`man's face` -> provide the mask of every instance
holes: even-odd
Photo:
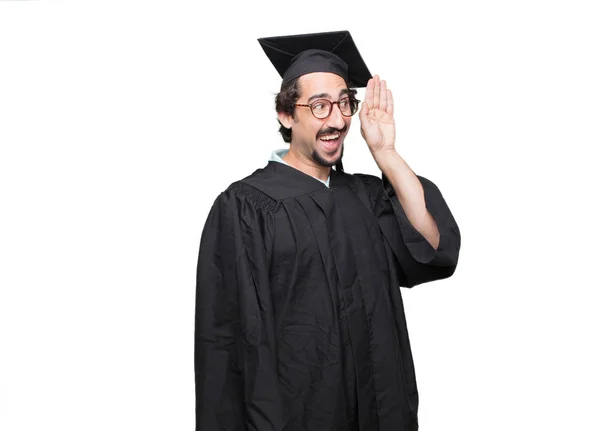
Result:
[[[343,116],[337,104],[332,107],[331,113],[327,118],[319,119],[314,116],[309,107],[296,107],[296,114],[295,119],[291,119],[292,135],[292,146],[304,157],[312,160],[319,165],[329,167],[335,165],[341,158],[343,154],[343,143],[351,123],[351,118]],[[343,78],[333,73],[319,72],[303,75],[299,81],[302,94],[297,103],[310,105],[316,101],[324,99],[335,102],[348,95],[348,89]]]

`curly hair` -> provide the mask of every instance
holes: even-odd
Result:
[[[295,104],[301,96],[299,77],[290,81],[284,85],[283,84],[280,91],[275,98],[275,108],[277,113],[285,113],[295,118]],[[292,137],[292,130],[287,128],[278,120],[280,126],[279,130],[285,143],[291,143]]]
[[[281,87],[280,91],[275,98],[275,108],[277,113],[285,113],[295,118],[295,105],[301,96],[301,90],[299,81],[300,77],[293,79]],[[291,143],[292,139],[292,130],[287,128],[278,120],[280,126],[279,131],[285,143]],[[346,81],[346,85],[349,91],[348,97],[354,98],[357,93],[356,89],[352,88],[350,84]]]

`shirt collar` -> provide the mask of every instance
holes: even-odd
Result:
[[[283,157],[287,154],[288,150],[289,149],[279,149],[272,152],[269,161],[274,161],[289,166],[291,166],[283,160]],[[329,187],[331,175],[329,175],[327,179],[327,180],[324,181],[317,178],[313,177],[324,184],[328,187]]]

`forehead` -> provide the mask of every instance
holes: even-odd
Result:
[[[334,98],[338,97],[340,90],[347,89],[346,83],[342,77],[336,74],[327,72],[314,72],[316,73],[311,73],[301,76],[299,80],[304,98],[309,98],[314,95],[317,94],[327,93]]]

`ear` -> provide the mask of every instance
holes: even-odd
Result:
[[[293,121],[293,117],[290,115],[286,113],[282,112],[278,112],[277,114],[280,122],[285,128],[290,129],[291,129]]]

